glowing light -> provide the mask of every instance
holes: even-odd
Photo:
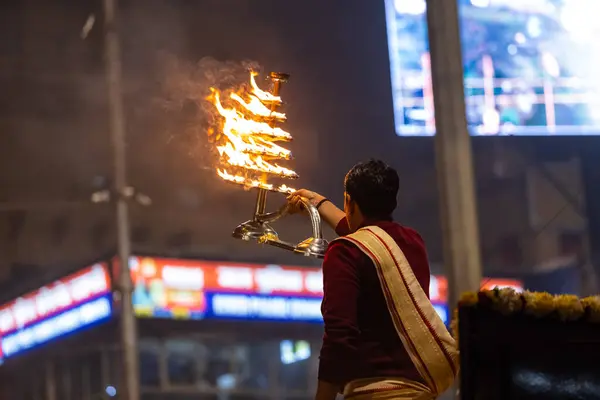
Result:
[[[109,299],[105,296],[78,306],[77,307],[35,324],[18,330],[2,338],[2,351],[5,358],[13,356],[24,351],[45,343],[51,340],[76,331],[80,329],[110,317],[111,313],[111,304]]]
[[[489,7],[490,5],[490,0],[471,0],[471,4],[476,7],[483,8]]]
[[[259,88],[255,80],[256,72],[251,72],[249,88],[244,86],[238,90],[231,90],[228,96],[222,96],[218,90],[213,88],[208,99],[215,107],[220,117],[218,127],[209,129],[209,136],[213,137],[221,164],[217,169],[217,175],[228,182],[239,184],[248,189],[257,188],[286,193],[290,193],[295,190],[285,185],[275,185],[266,181],[268,175],[284,178],[297,178],[297,174],[292,170],[276,163],[277,160],[288,160],[292,158],[290,150],[276,143],[293,139],[289,133],[274,124],[286,120],[286,114],[274,110],[281,102],[281,98]]]
[[[394,5],[395,9],[398,14],[414,15],[421,15],[425,13],[426,9],[426,4],[425,0],[395,0]]]
[[[105,389],[106,394],[110,397],[115,397],[117,393],[117,391],[115,387],[113,386],[107,386]]]

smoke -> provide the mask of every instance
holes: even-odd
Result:
[[[212,169],[216,161],[214,157],[215,147],[209,140],[207,132],[210,127],[215,125],[217,116],[215,107],[206,98],[211,94],[210,89],[214,88],[224,91],[230,88],[238,87],[248,81],[249,70],[260,71],[260,65],[254,61],[220,61],[210,57],[205,57],[194,63],[184,60],[172,55],[163,55],[161,73],[163,77],[162,82],[161,94],[156,103],[161,109],[165,123],[166,140],[167,144],[184,143],[189,154],[204,169]]]
[[[253,70],[260,70],[259,64],[254,61],[219,61],[211,57],[204,57],[196,63],[183,61],[174,56],[168,55],[164,56],[163,69],[165,78],[163,88],[168,100],[173,104],[181,106],[182,102],[204,100],[208,96],[211,86],[221,89],[238,85],[248,80],[248,71]]]

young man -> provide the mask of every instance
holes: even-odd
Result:
[[[346,175],[343,212],[323,196],[305,189],[293,193],[288,199],[291,212],[300,212],[302,208],[300,198],[305,198],[318,209],[321,216],[341,236],[329,246],[323,262],[324,297],[322,305],[325,332],[320,357],[318,386],[316,400],[334,400],[338,392],[343,393],[345,399],[365,400],[370,399],[434,399],[451,385],[458,371],[458,354],[456,344],[429,301],[429,266],[424,242],[416,231],[393,222],[392,214],[396,207],[399,179],[396,171],[381,161],[373,160],[355,165]]]

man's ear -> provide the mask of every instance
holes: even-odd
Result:
[[[356,204],[352,198],[348,195],[345,196],[347,196],[346,199],[348,205],[348,209],[350,213],[354,213],[355,211]]]

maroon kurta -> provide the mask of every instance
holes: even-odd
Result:
[[[328,247],[323,263],[324,296],[322,307],[325,330],[320,356],[319,379],[342,386],[353,379],[379,377],[402,377],[422,382],[399,338],[387,308],[385,299],[374,264],[368,257],[353,244],[347,241],[335,241]],[[430,271],[425,245],[422,238],[415,230],[400,225],[390,220],[370,221],[366,225],[378,226],[391,236],[403,251],[425,293],[429,296]],[[340,221],[336,229],[337,234],[342,236],[350,233],[346,219]]]

